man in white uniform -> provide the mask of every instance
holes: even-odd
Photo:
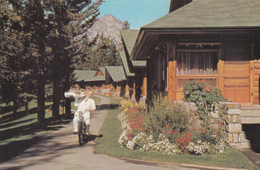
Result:
[[[78,115],[80,111],[84,114],[83,115],[86,125],[86,129],[87,135],[89,135],[90,125],[90,111],[94,111],[96,108],[95,101],[92,99],[91,98],[93,94],[93,91],[88,91],[87,93],[87,97],[82,101],[81,102],[78,107],[77,111],[75,112],[73,121],[74,125],[74,133],[77,133],[78,119],[79,121]]]

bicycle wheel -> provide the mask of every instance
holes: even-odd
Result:
[[[84,130],[81,122],[79,122],[78,125],[78,134],[79,144],[81,147],[84,143]]]

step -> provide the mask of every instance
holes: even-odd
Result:
[[[250,149],[251,148],[251,144],[249,140],[247,138],[246,140],[246,135],[244,131],[242,131],[240,136],[241,144],[242,148],[245,149]]]
[[[241,123],[244,124],[260,124],[260,108],[245,108],[241,109]]]

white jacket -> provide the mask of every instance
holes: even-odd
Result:
[[[78,108],[75,114],[77,117],[80,111],[82,112],[85,119],[89,119],[90,117],[90,111],[89,111],[90,109],[95,110],[96,108],[95,102],[94,100],[90,98],[87,98],[80,103]]]

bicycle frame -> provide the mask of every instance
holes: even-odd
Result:
[[[86,129],[86,125],[84,119],[83,114],[80,110],[78,117],[79,117],[78,124],[78,134],[79,144],[80,146],[84,144],[86,135],[85,133]]]

